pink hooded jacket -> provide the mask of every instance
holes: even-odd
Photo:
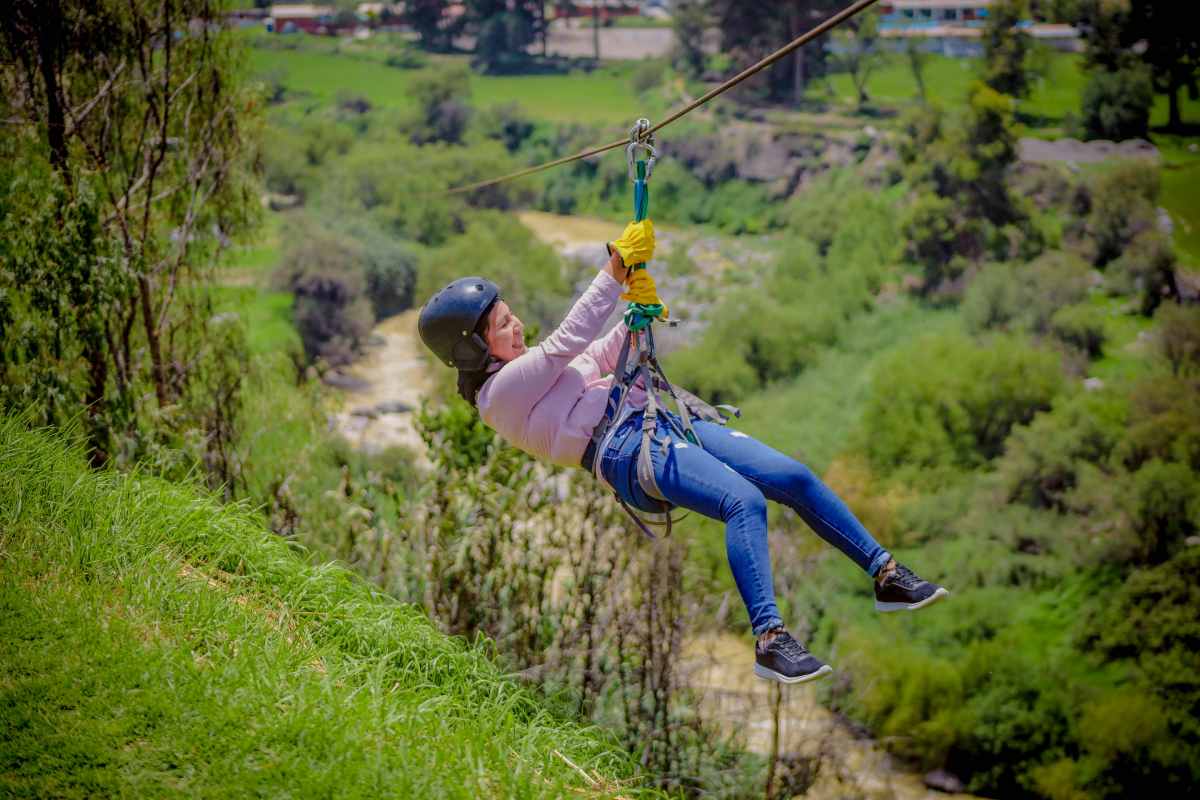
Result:
[[[547,339],[502,367],[484,383],[477,396],[477,408],[484,422],[510,443],[533,456],[558,465],[578,466],[593,431],[604,413],[615,367],[627,328],[620,322],[601,338],[597,340],[622,291],[622,285],[605,272],[600,272],[567,314],[566,318]],[[635,386],[626,402],[635,409],[644,405],[644,393]]]

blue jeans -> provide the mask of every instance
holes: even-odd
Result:
[[[727,559],[756,635],[783,624],[774,595],[767,536],[767,498],[795,510],[815,532],[873,576],[891,557],[836,495],[805,465],[746,435],[717,424],[696,420],[692,424],[705,447],[697,447],[670,429],[661,411],[651,457],[659,490],[673,504],[726,523]],[[638,510],[655,511],[658,505],[643,492],[637,480],[636,460],[641,446],[642,414],[638,411],[618,428],[601,458],[601,474],[625,502]],[[665,437],[670,444],[665,454],[659,444]]]

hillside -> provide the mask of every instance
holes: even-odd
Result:
[[[0,425],[0,675],[0,794],[7,796],[281,796],[512,797],[613,796],[632,771],[627,757],[595,730],[563,721],[497,669],[482,646],[470,646],[437,633],[422,612],[384,596],[337,564],[313,565],[284,539],[267,532],[249,508],[223,505],[196,489],[140,476],[87,470],[82,455],[46,432],[31,432],[10,417]]]

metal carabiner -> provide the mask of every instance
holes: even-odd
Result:
[[[647,118],[639,118],[630,130],[630,143],[626,149],[628,173],[631,180],[636,180],[635,161],[638,150],[645,150],[649,155],[646,164],[645,180],[648,180],[651,176],[653,169],[658,157],[658,152],[655,146],[655,136],[650,133],[651,123]]]

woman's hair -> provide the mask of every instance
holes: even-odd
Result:
[[[494,358],[489,358],[483,369],[477,370],[459,370],[457,386],[459,394],[473,407],[475,407],[477,395],[485,382],[493,373],[489,369],[494,362]],[[496,301],[493,301],[485,310],[477,322],[473,331],[486,341],[490,313]]]

